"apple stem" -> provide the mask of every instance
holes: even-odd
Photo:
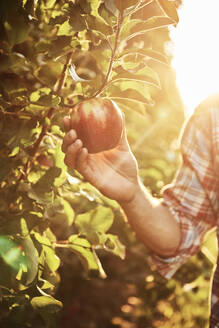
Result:
[[[118,45],[119,36],[123,19],[123,12],[120,12],[118,17],[116,31],[114,47],[112,49],[112,53],[108,69],[103,83],[101,86],[97,91],[92,97],[97,97],[105,88],[108,83],[112,70],[112,68],[115,57],[116,52]]]

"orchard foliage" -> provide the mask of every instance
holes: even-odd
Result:
[[[56,327],[56,314],[60,313],[63,306],[60,298],[70,304],[60,320],[64,325],[66,317],[71,322],[81,307],[77,302],[83,302],[86,309],[86,301],[77,294],[79,288],[74,281],[87,282],[86,278],[92,278],[94,295],[98,289],[96,283],[107,276],[103,264],[113,263],[107,271],[112,275],[118,275],[118,269],[113,274],[113,264],[125,258],[125,246],[130,246],[130,252],[138,257],[133,250],[139,247],[128,227],[116,202],[106,198],[90,185],[75,171],[69,171],[63,161],[64,156],[61,147],[64,131],[62,121],[74,105],[84,100],[99,96],[113,99],[125,113],[130,141],[140,164],[142,179],[155,193],[159,193],[160,187],[171,180],[178,164],[173,143],[181,124],[177,120],[180,116],[183,121],[182,109],[176,90],[167,83],[168,77],[174,79],[169,67],[170,58],[164,53],[164,41],[168,40],[168,25],[177,25],[178,17],[174,1],[150,0],[0,0],[0,255],[0,287],[2,306],[0,323],[12,327]],[[178,106],[178,117],[172,117],[171,135],[166,139],[167,130],[162,130],[169,116],[160,120],[163,110],[153,108],[155,102]],[[62,292],[65,288],[64,279],[71,285],[70,290],[75,296],[73,303],[69,294],[66,298]],[[174,90],[174,96],[166,102],[166,89]],[[172,148],[168,162],[166,152],[170,144]],[[140,134],[152,125],[142,140]],[[83,313],[80,320],[82,327],[92,327],[83,323]],[[159,130],[162,139],[154,138]],[[122,301],[129,294],[129,290],[122,297]],[[147,273],[151,271],[144,262]],[[136,259],[136,268],[140,265]]]

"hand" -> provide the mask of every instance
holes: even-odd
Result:
[[[84,176],[86,180],[96,187],[101,192],[106,196],[119,202],[128,202],[132,200],[138,187],[138,173],[137,162],[131,151],[127,139],[124,127],[122,137],[118,146],[114,149],[95,154],[89,154],[86,148],[84,148],[81,140],[77,138],[76,131],[71,128],[71,121],[69,117],[64,117],[64,123],[66,130],[66,134],[63,140],[62,150],[65,154],[65,164],[69,167],[78,170],[78,172]]]

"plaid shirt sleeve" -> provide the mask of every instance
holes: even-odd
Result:
[[[156,268],[162,275],[168,279],[172,277],[179,267],[183,264],[193,255],[199,250],[201,243],[206,232],[216,225],[216,214],[218,210],[217,188],[216,177],[213,158],[214,158],[214,144],[212,136],[212,121],[210,111],[206,112],[197,110],[195,114],[190,119],[185,126],[181,141],[182,164],[172,184],[167,186],[163,191],[163,204],[169,208],[175,219],[179,222],[181,231],[181,243],[174,257],[164,259],[152,254],[151,259]]]

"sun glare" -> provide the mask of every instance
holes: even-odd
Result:
[[[219,30],[219,0],[183,0],[183,4],[179,10],[179,23],[177,28],[171,28],[171,39],[173,40],[174,48],[174,57],[172,63],[172,65],[176,71],[177,79],[177,84],[186,108],[189,114],[193,111],[195,107],[205,98],[209,95],[219,90],[219,40],[218,36]]]

